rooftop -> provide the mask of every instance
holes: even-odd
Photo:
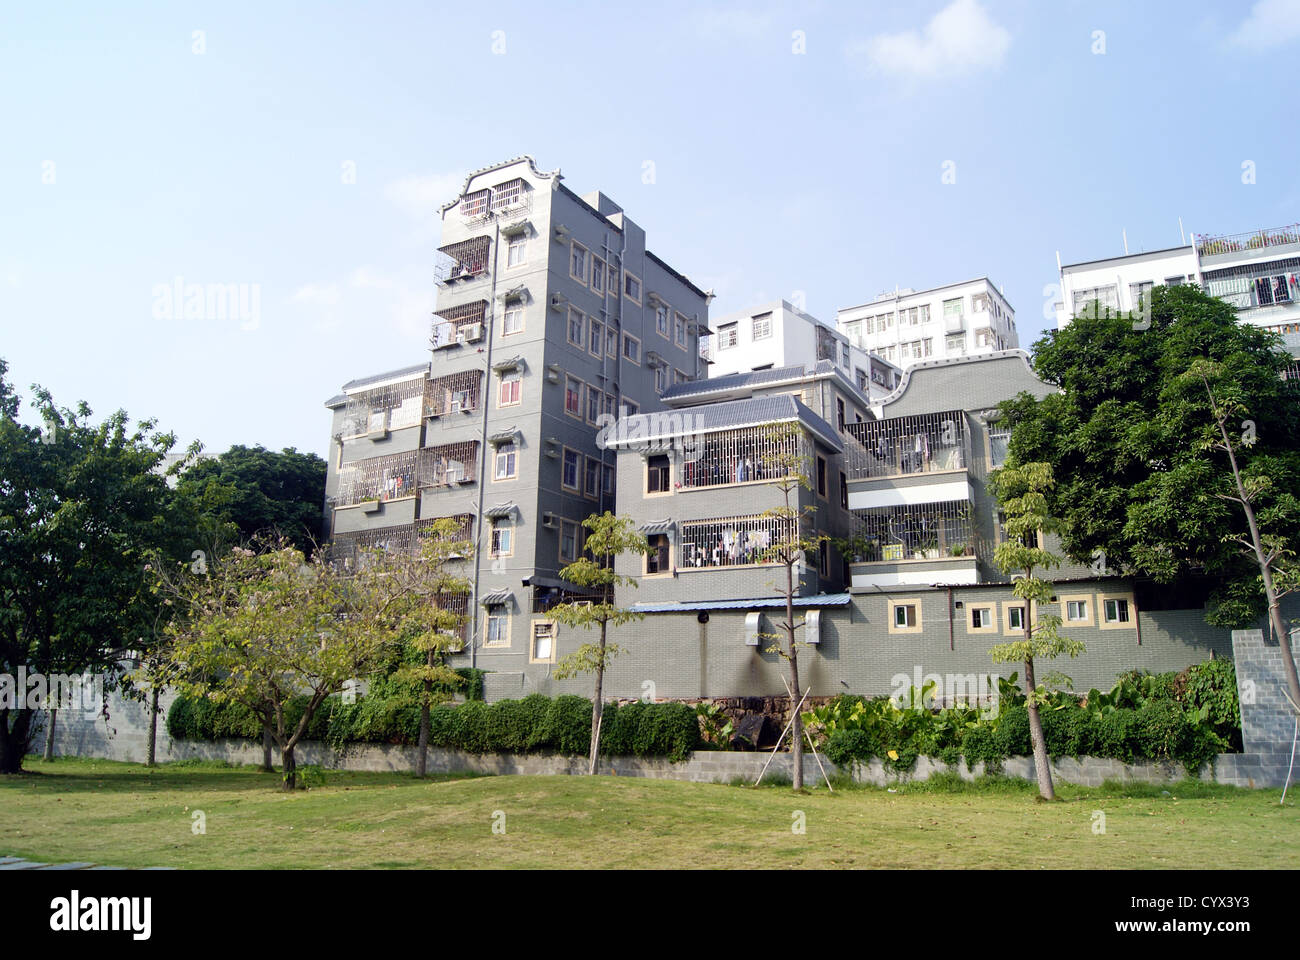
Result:
[[[690,435],[789,422],[799,422],[829,448],[836,452],[842,451],[842,444],[833,427],[792,395],[776,395],[708,404],[677,410],[639,414],[622,418],[603,431],[602,444],[606,449],[672,439]]]

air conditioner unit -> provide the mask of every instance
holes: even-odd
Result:
[[[747,646],[757,647],[760,645],[761,623],[761,613],[757,612],[746,613],[745,624],[745,642]]]
[[[559,293],[553,293],[550,298],[550,305],[552,309],[562,309],[566,300],[563,295]]]
[[[478,342],[482,340],[484,335],[484,325],[480,323],[476,323],[461,327],[458,331],[458,339],[464,342]]]
[[[808,644],[819,644],[821,637],[821,610],[810,610],[805,613],[804,634],[804,642]]]
[[[558,521],[555,515],[550,512],[544,512],[542,518],[542,526],[550,529],[554,529],[558,527]]]

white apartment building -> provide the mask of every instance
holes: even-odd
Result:
[[[1142,295],[1156,286],[1192,283],[1236,306],[1241,321],[1286,334],[1300,332],[1300,224],[1286,227],[1229,235],[1193,235],[1193,243],[1176,247],[1071,264],[1059,265],[1062,295],[1055,307],[1058,328],[1063,327],[1088,303],[1096,299],[1103,307],[1125,312],[1137,310]]]
[[[902,372],[899,366],[854,345],[845,334],[784,300],[762,304],[749,310],[730,314],[711,323],[711,337],[701,343],[702,356],[709,362],[709,379],[734,374],[795,366],[811,370],[821,361],[829,361],[873,401],[890,393],[900,381]]]
[[[1020,347],[1013,310],[1000,291],[986,277],[920,291],[904,288],[882,294],[868,303],[838,310],[837,325],[855,347],[878,355],[904,369],[917,362],[986,354]]]

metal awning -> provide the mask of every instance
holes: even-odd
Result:
[[[732,609],[754,609],[778,607],[784,607],[786,602],[784,597],[745,598],[729,600],[686,602],[645,602],[632,604],[631,610],[640,613],[687,612]],[[851,595],[847,593],[839,593],[797,597],[793,598],[793,607],[798,608],[819,608],[845,606],[851,603]]]
[[[480,604],[484,606],[503,605],[509,602],[512,596],[512,592],[508,589],[500,589],[487,593],[480,598]]]
[[[515,441],[519,435],[518,428],[511,428],[511,429],[493,434],[488,437],[488,441],[490,445],[497,446]]]
[[[492,364],[492,370],[499,371],[517,369],[521,370],[525,367],[525,363],[522,357],[518,356],[514,356],[506,359],[495,361]]]
[[[649,535],[665,534],[673,531],[676,525],[675,521],[668,519],[652,521],[642,524],[639,528],[641,533]]]
[[[484,516],[493,519],[499,519],[509,516],[517,510],[516,505],[512,502],[506,502],[494,506],[484,511]]]

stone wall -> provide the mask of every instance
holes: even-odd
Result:
[[[1241,704],[1244,753],[1232,761],[1231,782],[1246,786],[1279,785],[1285,781],[1290,766],[1296,727],[1296,716],[1288,703],[1281,645],[1261,629],[1232,631],[1233,653]],[[1292,644],[1300,643],[1300,631],[1292,631]]]

